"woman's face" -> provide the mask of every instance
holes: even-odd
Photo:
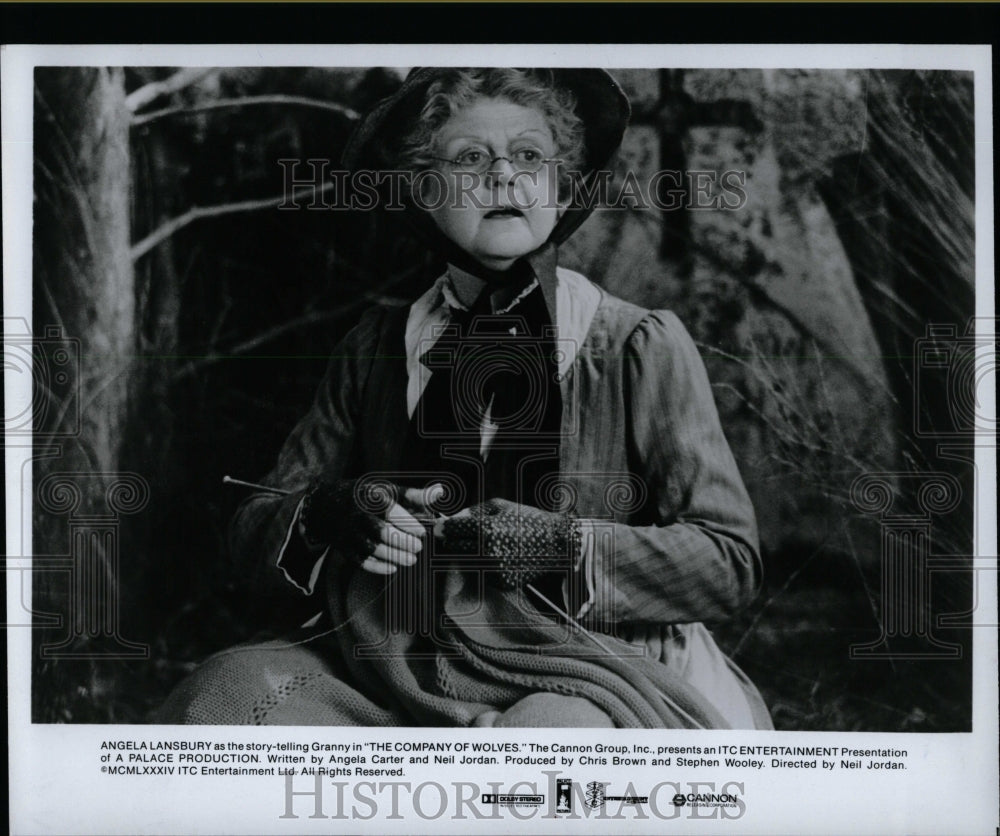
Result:
[[[536,173],[523,170],[534,159],[550,160],[556,152],[551,131],[543,114],[534,109],[515,104],[505,99],[484,98],[457,112],[439,129],[434,154],[443,160],[463,161],[458,165],[447,162],[439,163],[448,191],[429,211],[438,228],[450,239],[486,267],[504,271],[518,258],[538,248],[548,239],[561,212],[556,199],[556,171],[553,163],[544,163]],[[476,174],[469,170],[470,162],[493,159],[486,174]]]

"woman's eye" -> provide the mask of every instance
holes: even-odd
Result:
[[[515,152],[514,157],[518,162],[525,163],[538,163],[542,158],[542,154],[540,150],[532,148],[525,148]]]
[[[455,162],[462,166],[475,166],[481,164],[486,157],[483,151],[474,149],[470,149],[461,153],[456,157]]]

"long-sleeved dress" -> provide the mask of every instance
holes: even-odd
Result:
[[[725,620],[754,599],[762,579],[754,512],[722,431],[701,357],[679,320],[669,311],[647,311],[616,298],[549,258],[535,261],[538,289],[555,325],[560,430],[550,452],[558,463],[544,489],[562,510],[572,511],[583,523],[582,545],[562,583],[558,606],[588,628],[597,642],[555,637],[551,612],[534,613],[530,636],[505,637],[476,625],[460,627],[463,606],[496,615],[524,604],[524,596],[506,594],[500,604],[480,600],[499,594],[441,575],[421,588],[425,640],[430,634],[433,675],[370,659],[357,649],[366,643],[417,658],[413,621],[403,645],[389,643],[391,606],[407,606],[384,590],[413,570],[401,568],[395,580],[373,577],[330,554],[310,550],[297,528],[298,509],[310,483],[320,473],[335,477],[377,476],[393,481],[435,481],[438,473],[412,473],[412,419],[433,374],[423,361],[457,305],[448,275],[408,308],[369,310],[339,344],[310,410],[290,435],[266,483],[289,492],[284,496],[257,494],[241,506],[232,528],[232,546],[245,571],[316,600],[336,634],[304,645],[280,643],[217,655],[172,697],[163,715],[166,722],[328,722],[413,725],[673,725],[699,725],[770,728],[770,719],[756,688],[719,649],[703,623]],[[605,674],[627,682],[640,670],[653,681],[651,701],[675,687],[685,708],[665,718],[636,707]],[[533,670],[533,680],[509,675],[497,660],[481,661],[498,648],[521,656],[502,657],[524,674],[532,640],[549,649],[541,655],[566,656],[585,668]],[[575,701],[578,713],[546,708],[515,716],[533,689]],[[249,679],[253,665],[270,671],[270,686],[244,684],[226,698],[231,720],[220,715],[219,683]],[[369,633],[357,630],[358,599],[366,596],[387,600]],[[440,640],[444,622],[463,633],[454,666],[432,646],[449,647],[455,636]],[[581,645],[614,650],[615,662],[585,658]],[[482,434],[465,442],[471,457],[490,454]],[[493,676],[489,684],[471,685],[471,678]],[[321,676],[300,672],[320,663]]]

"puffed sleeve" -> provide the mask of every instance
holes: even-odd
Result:
[[[648,496],[643,525],[602,524],[587,532],[587,551],[581,571],[587,576],[588,600],[583,610],[591,621],[679,623],[725,620],[758,594],[762,573],[754,511],[721,427],[705,368],[692,339],[674,314],[655,310],[643,319],[630,336],[623,356],[630,468],[645,484]]]
[[[360,405],[374,357],[384,310],[376,308],[368,311],[336,347],[309,411],[299,422],[284,443],[275,468],[262,480],[265,485],[284,491],[284,495],[257,493],[246,500],[238,509],[231,524],[229,534],[231,553],[244,579],[262,593],[276,593],[283,597],[312,593],[326,552],[309,547],[298,528],[298,513],[308,487],[314,478],[323,473],[332,478],[347,476],[352,466]]]

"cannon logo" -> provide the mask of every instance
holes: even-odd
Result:
[[[702,792],[690,792],[688,793],[676,793],[673,797],[672,802],[675,807],[682,807],[689,804],[691,808],[739,808],[740,804],[738,796],[732,793]]]

